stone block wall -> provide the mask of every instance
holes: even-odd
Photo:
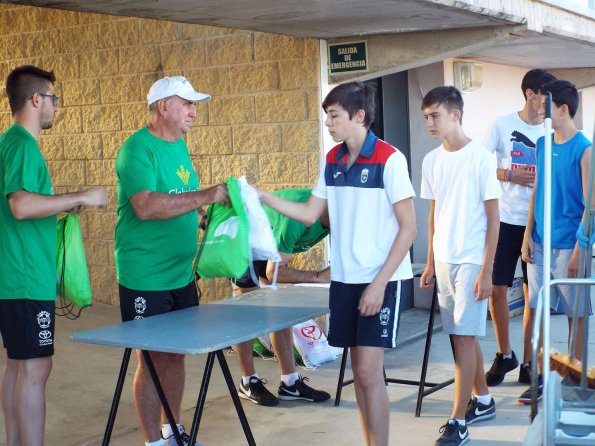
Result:
[[[165,75],[185,75],[196,89],[212,94],[213,98],[208,104],[200,104],[194,125],[187,137],[188,147],[203,188],[226,180],[230,176],[246,175],[249,181],[267,189],[312,186],[318,176],[320,151],[319,40],[170,22],[0,4],[0,76],[2,87],[0,98],[0,129],[6,129],[12,121],[4,86],[9,71],[19,65],[32,64],[57,73],[56,94],[60,96],[60,104],[53,129],[43,132],[39,143],[47,160],[56,192],[68,192],[95,185],[103,185],[108,189],[109,203],[106,209],[84,211],[81,218],[95,301],[118,304],[114,259],[114,230],[116,219],[116,199],[114,161],[121,143],[147,120],[146,94],[152,82]],[[205,301],[230,295],[228,280],[201,281]],[[321,267],[323,251],[320,247],[308,255],[297,256],[296,264],[306,267]]]

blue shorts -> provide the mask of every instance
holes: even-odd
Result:
[[[124,322],[166,313],[191,307],[198,306],[199,302],[198,292],[194,280],[184,287],[172,290],[158,291],[141,291],[129,289],[119,284],[120,307],[122,319]]]
[[[7,357],[14,360],[25,360],[52,356],[54,352],[54,335],[55,329],[54,300],[2,299],[0,303],[0,331],[2,335],[4,347],[7,353]]]
[[[369,346],[374,347],[395,348],[399,323],[399,311],[401,292],[401,281],[389,282],[386,287],[382,309],[378,315],[365,317],[361,316],[357,308],[361,297],[368,284],[348,284],[332,281],[330,287],[330,295],[329,304],[330,312],[328,341],[330,345],[337,347]]]

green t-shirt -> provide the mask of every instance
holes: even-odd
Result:
[[[192,211],[170,220],[148,220],[142,221],[137,217],[129,200],[137,193],[144,190],[170,194],[179,194],[199,190],[198,178],[191,162],[185,142],[181,139],[174,142],[169,142],[153,136],[145,126],[129,137],[122,146],[117,156],[115,169],[117,182],[118,204],[118,216],[115,234],[115,259],[118,281],[122,285],[133,290],[154,291],[172,290],[188,285],[193,279],[193,261],[197,253],[198,241],[198,211]]]
[[[57,275],[56,270],[56,215],[38,219],[16,220],[13,215],[8,203],[8,194],[22,190],[42,195],[54,195],[48,168],[35,139],[24,127],[14,124],[0,136],[0,295],[0,299],[14,299],[55,300]]]
[[[263,206],[271,223],[278,250],[287,254],[292,254],[304,252],[308,250],[329,234],[329,229],[322,226],[320,220],[317,220],[315,224],[309,227],[297,221],[291,219],[277,212],[266,206]],[[311,194],[311,189],[286,189],[272,192],[275,195],[290,201],[301,202],[306,202]]]

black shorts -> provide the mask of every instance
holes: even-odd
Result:
[[[8,300],[0,300],[0,331],[2,335],[4,347],[7,352],[7,357],[14,360],[25,360],[52,356],[54,352],[55,315],[54,314],[55,302],[50,300],[10,299]]]
[[[508,224],[500,221],[499,238],[494,260],[492,282],[494,286],[512,286],[512,284],[518,260],[521,255],[521,251],[525,229],[524,226]],[[527,285],[527,267],[526,262],[521,261],[523,277],[523,282]]]
[[[129,289],[119,284],[120,306],[122,321],[128,321],[170,312],[196,306],[199,304],[199,300],[196,285],[193,280],[191,283],[184,287],[172,290],[158,291],[138,291]]]
[[[382,309],[379,314],[367,317],[362,317],[357,309],[361,297],[368,284],[348,284],[332,281],[330,287],[330,294],[329,305],[330,311],[328,343],[336,347],[370,346],[374,347],[395,348],[399,324],[399,311],[401,291],[401,281],[389,282],[386,287]]]
[[[246,272],[242,277],[238,279],[232,280],[235,285],[239,288],[245,289],[246,288],[251,288],[258,287],[259,283],[255,284],[251,276],[250,267]],[[253,266],[256,277],[261,278],[259,277],[267,278],[266,271],[268,261],[264,260],[257,260],[253,262]]]

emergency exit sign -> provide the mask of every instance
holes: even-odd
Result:
[[[329,44],[329,54],[330,74],[349,72],[366,71],[368,70],[367,58],[367,46],[365,41],[357,42],[337,44]]]

